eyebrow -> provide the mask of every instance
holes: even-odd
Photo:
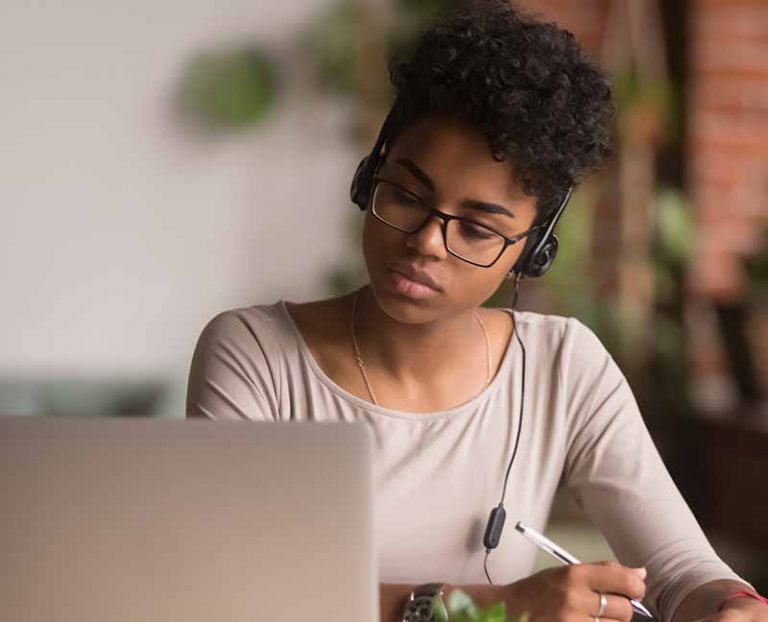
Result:
[[[515,215],[506,208],[498,204],[472,199],[466,199],[461,202],[460,206],[466,208],[494,214],[500,214],[515,219]],[[431,178],[413,161],[407,158],[398,158],[396,162],[409,171],[412,175],[432,192],[436,190]]]

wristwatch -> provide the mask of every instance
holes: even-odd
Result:
[[[401,622],[435,622],[435,618],[433,614],[433,601],[435,607],[440,607],[443,614],[443,619],[448,620],[447,611],[443,599],[443,595],[444,583],[430,583],[417,586],[410,594],[407,601],[401,618]]]

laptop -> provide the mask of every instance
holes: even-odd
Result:
[[[191,420],[0,417],[0,620],[19,622],[235,622],[329,620],[336,622],[373,622],[378,620],[378,585],[373,537],[371,433],[363,423],[267,423]]]

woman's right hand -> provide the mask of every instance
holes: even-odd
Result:
[[[527,612],[527,622],[594,622],[598,612],[601,592],[606,595],[607,603],[600,622],[616,621],[629,622],[634,614],[628,598],[641,600],[645,595],[645,582],[646,572],[644,568],[632,569],[613,561],[600,562],[578,564],[546,569],[502,588],[507,604],[507,611],[521,614]]]

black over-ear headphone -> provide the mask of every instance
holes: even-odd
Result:
[[[570,199],[574,187],[571,186],[557,208],[544,222],[544,226],[531,234],[526,240],[523,251],[510,272],[510,276],[516,275],[531,278],[541,277],[550,267],[556,256],[559,242],[554,229]],[[373,148],[371,152],[361,160],[355,172],[350,189],[350,200],[363,211],[367,209],[370,199],[375,174],[383,161],[384,155],[383,149],[392,134],[396,108],[394,104],[383,123]]]

